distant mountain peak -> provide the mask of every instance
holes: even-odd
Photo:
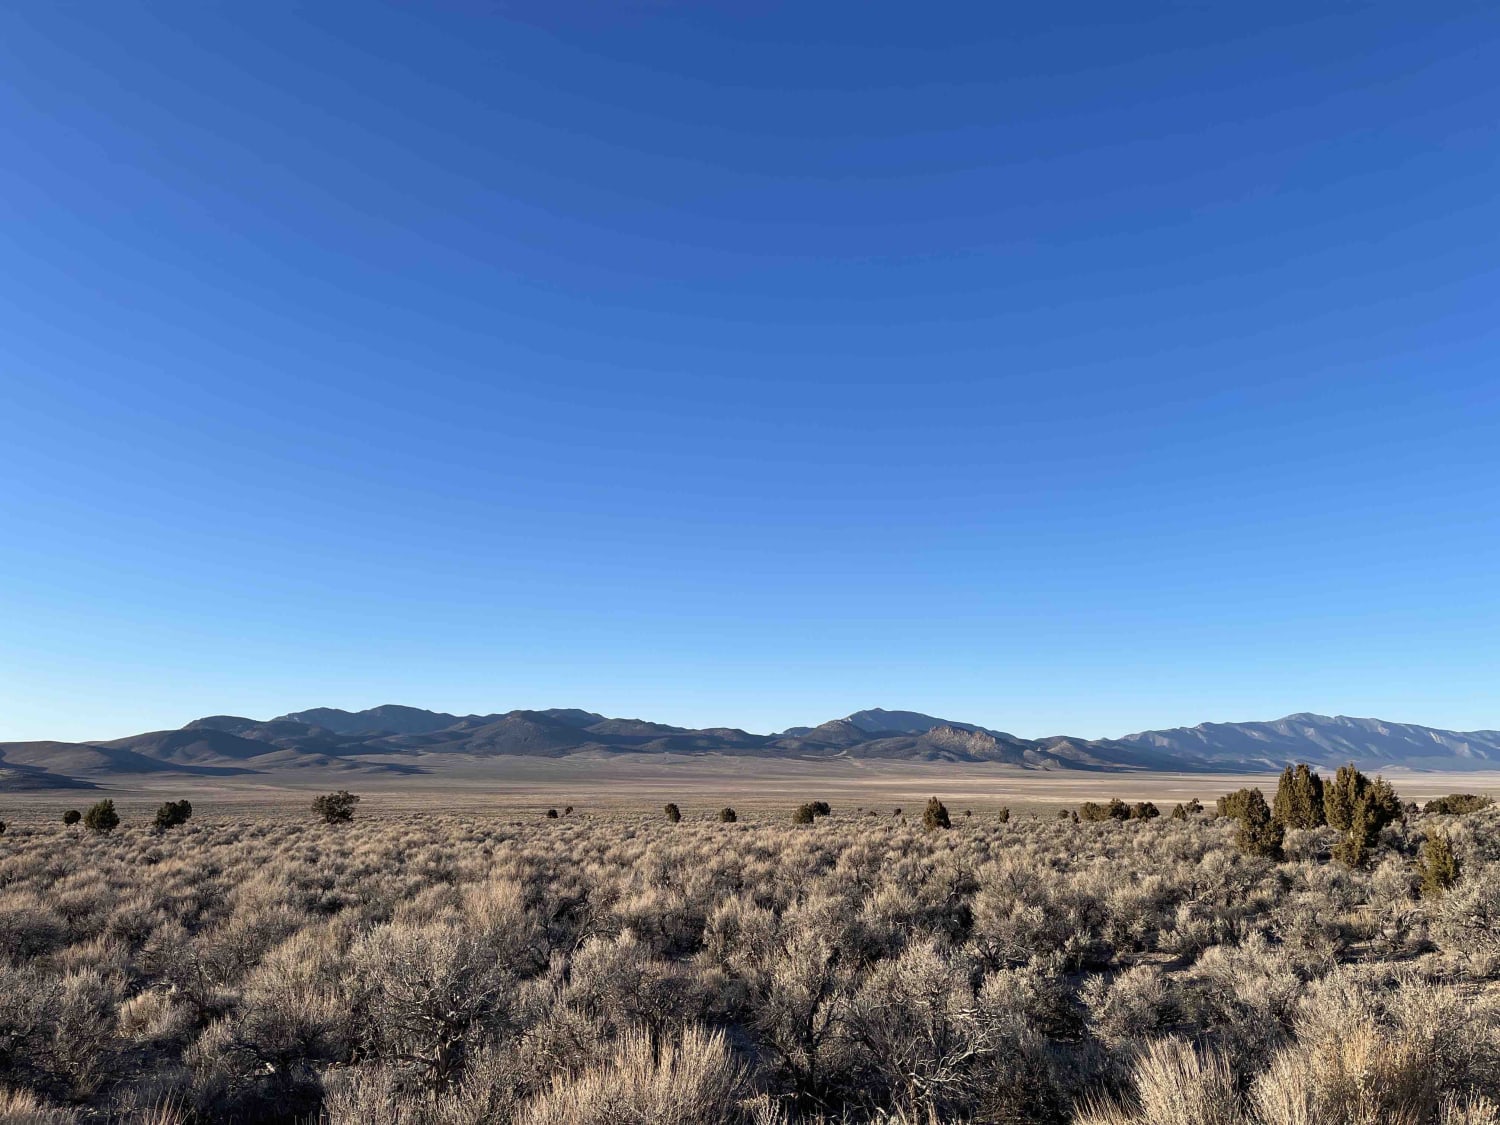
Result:
[[[924,733],[938,726],[948,724],[947,720],[913,711],[889,710],[878,707],[855,712],[842,720],[867,733]],[[950,724],[960,726],[967,724]]]
[[[356,712],[323,707],[278,716],[278,720],[288,720],[325,728],[339,734],[353,734],[371,732],[383,732],[401,734],[423,733],[446,728],[469,716],[464,717],[396,704],[386,704]]]

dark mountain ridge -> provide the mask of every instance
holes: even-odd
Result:
[[[987,763],[1032,770],[1237,772],[1277,769],[1298,760],[1329,768],[1352,760],[1363,767],[1462,770],[1500,768],[1500,731],[1457,732],[1381,720],[1299,713],[1268,722],[1210,723],[1094,740],[1059,736],[1035,739],[915,712],[871,709],[813,726],[762,736],[734,728],[695,729],[568,708],[460,716],[394,704],[356,711],[319,707],[263,720],[223,714],[197,719],[176,730],[150,732],[105,742],[0,742],[0,791],[88,786],[111,777],[167,772],[204,778],[279,774],[289,770],[318,769],[389,775],[441,774],[458,760],[636,754],[710,755],[805,760],[864,760]]]

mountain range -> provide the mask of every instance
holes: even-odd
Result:
[[[515,710],[504,713],[463,716],[387,704],[358,712],[322,707],[261,720],[224,714],[197,719],[176,730],[154,731],[114,740],[75,743],[50,741],[0,743],[0,791],[89,788],[132,776],[159,774],[204,778],[270,779],[309,770],[385,776],[441,776],[459,763],[472,768],[494,758],[673,754],[803,760],[892,760],[996,764],[1032,770],[1235,772],[1272,770],[1297,760],[1327,767],[1353,761],[1366,768],[1398,767],[1425,770],[1500,769],[1500,731],[1458,732],[1382,720],[1300,713],[1269,722],[1209,723],[1098,740],[1058,736],[1033,739],[911,711],[866,710],[814,726],[761,735],[726,727],[694,729],[573,709]]]

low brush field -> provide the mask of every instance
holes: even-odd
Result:
[[[155,833],[148,816],[122,806],[122,824],[108,835],[66,826],[51,806],[15,815],[0,842],[0,1121],[331,1122],[341,1125],[585,1125],[813,1122],[1086,1122],[1095,1125],[1351,1125],[1500,1122],[1500,813],[1414,814],[1386,828],[1361,868],[1333,860],[1334,830],[1287,831],[1282,859],[1245,854],[1234,821],[1211,814],[1097,822],[950,805],[951,827],[923,828],[923,805],[840,806],[799,826],[792,809],[746,804],[732,824],[695,805],[671,823],[660,806],[577,810],[382,809],[367,800],[348,824],[322,824],[305,805],[199,809],[186,825]],[[1416,860],[1426,838],[1447,838],[1459,873],[1446,892],[1421,894]]]

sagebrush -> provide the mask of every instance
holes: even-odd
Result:
[[[377,1123],[834,1122],[1240,1122],[1250,1124],[1492,1121],[1500,1078],[1500,809],[1385,822],[1359,868],[1330,861],[1349,828],[1287,828],[1280,858],[1243,851],[1243,824],[1184,806],[1171,817],[1084,820],[974,815],[945,830],[847,812],[794,827],[786,810],[732,817],[577,814],[559,819],[368,814],[350,822],[321,823],[301,809],[281,818],[222,819],[203,811],[164,834],[137,816],[105,834],[12,815],[0,848],[0,1104],[12,1119]]]

